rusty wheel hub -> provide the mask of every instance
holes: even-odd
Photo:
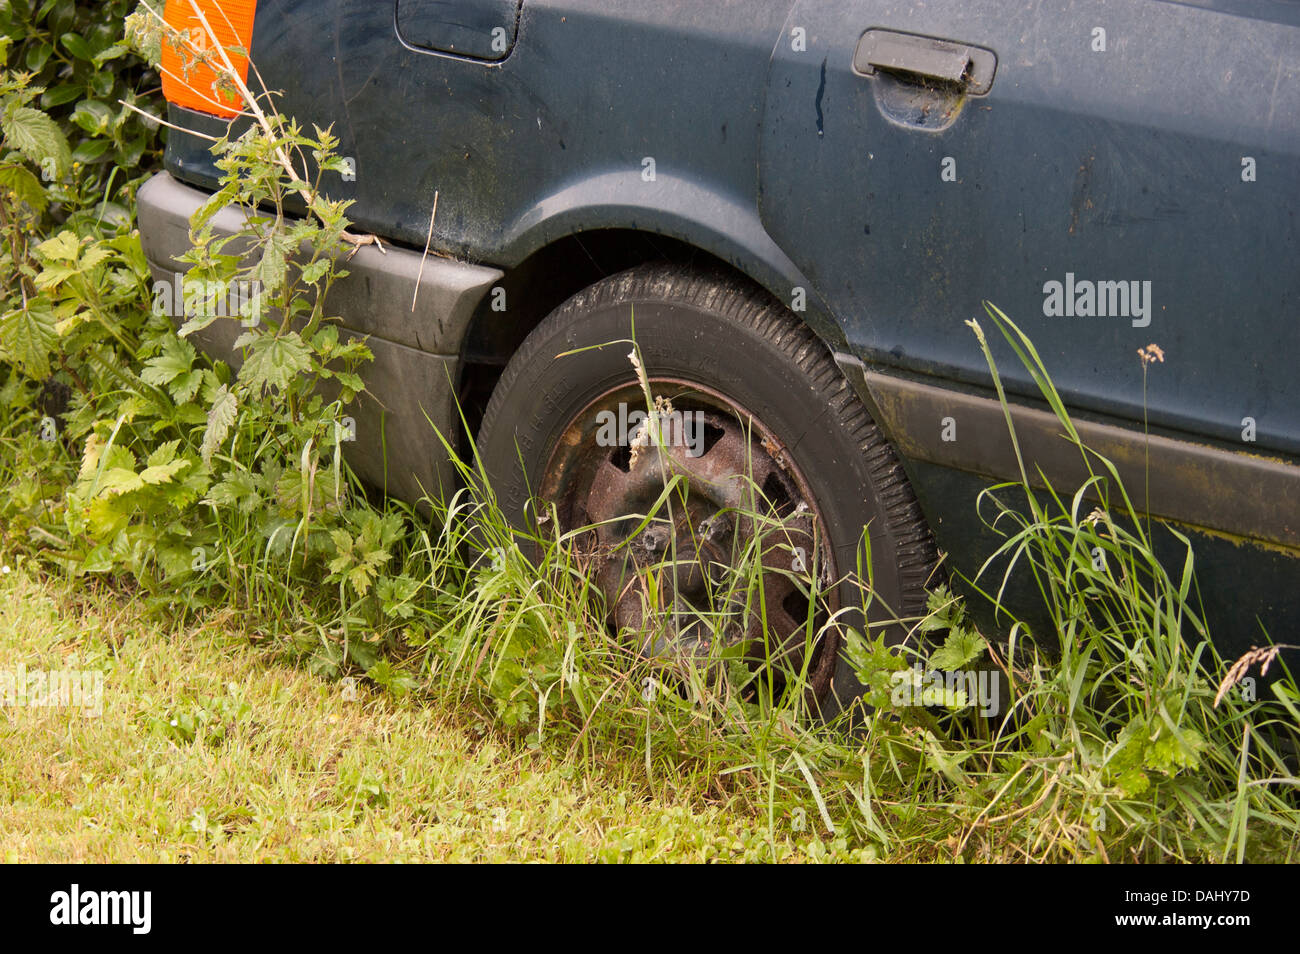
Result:
[[[717,394],[686,382],[652,380],[653,392],[667,398],[656,417],[645,418],[640,390],[633,386],[606,393],[576,417],[564,434],[547,469],[541,495],[556,506],[564,530],[591,526],[584,544],[617,631],[636,637],[640,652],[672,660],[717,665],[723,649],[736,648],[752,668],[775,662],[775,676],[806,670],[809,692],[820,699],[829,686],[839,648],[834,628],[824,625],[834,611],[834,568],[828,538],[805,481],[762,424]],[[642,408],[641,421],[627,409]]]

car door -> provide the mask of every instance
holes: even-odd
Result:
[[[1285,453],[1300,453],[1297,306],[1300,301],[1300,5],[1262,0],[1041,0],[1016,4],[978,0],[797,0],[774,51],[767,94],[760,168],[762,222],[842,322],[851,348],[866,361],[959,382],[987,382],[987,368],[964,319],[980,316],[984,298],[1003,308],[1034,340],[1064,395],[1078,408],[1140,422],[1145,404],[1155,427]],[[1003,351],[1001,367],[1013,392],[1036,393],[1026,373]],[[1143,379],[1136,350],[1152,341],[1162,346],[1166,363]]]

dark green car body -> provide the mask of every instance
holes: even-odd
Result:
[[[997,543],[975,510],[979,490],[1019,473],[986,362],[965,320],[981,317],[984,299],[1003,309],[1035,343],[1087,441],[1115,461],[1146,509],[1192,536],[1207,619],[1224,655],[1271,638],[1293,642],[1300,604],[1300,5],[1282,0],[1041,0],[1037,2],[838,0],[259,0],[251,56],[286,114],[332,129],[356,173],[329,183],[331,196],[356,200],[348,216],[394,245],[388,256],[363,248],[333,307],[375,350],[353,463],[369,481],[408,498],[451,477],[425,416],[451,434],[460,428],[454,401],[479,402],[524,336],[561,300],[609,272],[659,256],[719,264],[759,284],[809,324],[831,351],[900,455],[949,569],[971,578]],[[205,141],[172,134],[165,173],[140,193],[140,225],[151,264],[162,275],[185,245],[185,218],[217,180]],[[1082,473],[1031,379],[987,323],[1024,449],[1050,479],[1075,486]],[[440,202],[417,312],[409,307],[436,189]],[[207,133],[224,132],[222,120],[172,107],[171,122]],[[1156,342],[1166,360],[1144,369],[1136,351]],[[1183,559],[1177,539],[1162,533],[1172,561]],[[229,345],[214,329],[204,344],[216,352]]]

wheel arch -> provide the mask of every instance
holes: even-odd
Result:
[[[733,220],[744,217],[732,209],[710,222],[698,213],[688,217],[671,209],[632,208],[625,205],[571,208],[519,232],[509,261],[499,265],[506,274],[477,305],[462,344],[458,390],[472,432],[476,432],[481,411],[502,371],[529,333],[568,298],[605,277],[646,263],[685,264],[703,271],[722,273],[762,290],[815,333],[835,356],[846,348],[842,330],[804,276],[765,233],[754,212],[742,224]],[[726,203],[714,203],[715,211]]]

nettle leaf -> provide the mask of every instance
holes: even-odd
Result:
[[[205,464],[210,464],[213,453],[224,441],[235,421],[238,407],[238,399],[236,394],[223,384],[218,390],[212,406],[208,414],[207,423],[201,448],[201,457]]]
[[[314,284],[324,277],[330,268],[332,263],[327,257],[322,257],[311,263],[305,266],[301,270],[301,276],[303,280],[308,283]]]
[[[235,183],[228,183],[223,186],[193,212],[190,217],[190,229],[192,237],[206,225],[216,213],[232,202],[237,192],[237,187]]]
[[[36,379],[44,379],[50,374],[50,357],[54,352],[59,338],[56,327],[57,317],[49,301],[44,298],[28,299],[25,306],[14,310],[0,317],[0,341],[9,357],[23,367],[27,374]]]
[[[267,294],[273,294],[284,286],[286,278],[286,255],[289,244],[285,236],[278,232],[271,232],[267,239],[262,258],[256,270],[256,278],[261,281],[263,288]]]
[[[293,331],[278,335],[261,335],[253,341],[248,355],[239,373],[239,380],[260,394],[267,387],[279,390],[285,390],[296,375],[308,371],[311,366],[311,353],[298,334]]]
[[[65,174],[71,164],[71,150],[65,137],[56,123],[40,110],[24,106],[14,106],[0,114],[0,124],[6,144],[18,150],[28,159],[39,166],[48,160],[53,162],[55,172],[59,175]]]

